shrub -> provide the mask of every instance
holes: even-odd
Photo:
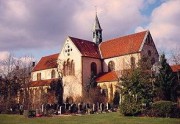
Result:
[[[135,102],[130,102],[126,100],[122,102],[120,106],[120,113],[126,116],[136,116],[140,114],[141,113],[141,109],[140,104],[139,104]]]
[[[180,115],[177,113],[180,113],[179,109],[177,108],[177,104],[173,102],[169,101],[158,101],[152,104],[152,108],[149,110],[148,115],[158,117],[177,117]]]

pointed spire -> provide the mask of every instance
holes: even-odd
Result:
[[[93,31],[98,30],[102,30],[100,25],[99,20],[97,16],[97,12],[96,11],[95,22],[93,27]]]
[[[95,44],[100,44],[102,41],[102,30],[98,19],[97,12],[96,13],[95,18],[95,22],[93,28],[93,42],[97,43]]]

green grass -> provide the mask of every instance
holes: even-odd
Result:
[[[180,124],[180,119],[168,118],[158,118],[140,117],[124,117],[119,115],[121,114],[117,113],[109,113],[107,114],[95,114],[91,115],[75,116],[64,116],[50,117],[32,118],[26,118],[23,116],[18,115],[14,115],[0,114],[0,124],[89,124],[87,123],[92,124]]]

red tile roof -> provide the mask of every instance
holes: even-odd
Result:
[[[117,81],[118,79],[117,75],[116,74],[114,71],[110,71],[112,72],[107,72],[102,74],[98,77],[96,78],[96,82],[101,83],[99,82],[104,82]]]
[[[101,53],[103,58],[109,58],[123,55],[131,53],[135,53],[139,52],[141,46],[143,42],[145,36],[148,31],[145,31],[141,32],[125,36],[110,40],[106,41],[101,43],[100,46]]]
[[[173,72],[177,72],[180,71],[180,64],[178,65],[172,65],[171,68]]]
[[[57,67],[57,63],[58,55],[60,54],[54,54],[52,55],[46,56],[41,58],[40,60],[37,64],[33,69],[32,72],[46,69],[55,68]]]
[[[59,79],[49,79],[47,80],[43,80],[30,82],[30,87],[34,87],[43,86],[50,86],[51,82]]]
[[[72,37],[69,37],[81,53],[83,57],[84,56],[96,58],[100,58],[99,50],[98,45],[97,45],[93,42],[85,40]]]

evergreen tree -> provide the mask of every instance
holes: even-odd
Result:
[[[95,81],[96,77],[96,75],[92,72],[90,76],[89,84],[87,86],[87,92],[89,92],[89,90],[96,87],[97,86],[97,82]]]
[[[51,90],[54,91],[55,91],[55,96],[58,104],[62,105],[63,103],[63,87],[62,80],[60,77],[57,81],[53,81],[50,85]]]
[[[167,62],[167,61],[164,54],[163,54],[160,59],[160,65],[161,65],[158,76],[156,78],[156,82],[155,82],[157,93],[156,95],[161,99],[164,100],[174,100],[175,98],[174,90],[173,92],[176,83],[175,82],[175,75],[174,75],[170,66]]]
[[[115,105],[119,105],[120,97],[120,93],[117,91],[115,91],[113,101],[114,106]]]
[[[153,100],[153,86],[151,78],[151,74],[149,70],[148,70],[150,67],[150,65],[144,65],[148,63],[146,62],[145,64],[144,62],[140,60],[138,65],[139,66],[133,69],[130,69],[124,72],[121,78],[120,77],[121,82],[121,86],[122,102],[120,106],[120,110],[122,114],[127,115],[135,115],[141,112],[142,105],[148,107]]]

